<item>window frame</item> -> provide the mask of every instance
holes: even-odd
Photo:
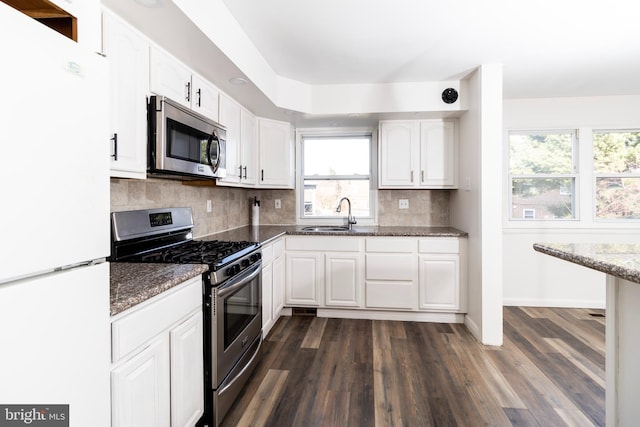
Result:
[[[304,216],[304,183],[305,179],[304,172],[304,138],[329,138],[334,137],[339,138],[360,137],[365,136],[370,138],[369,167],[369,195],[370,217],[356,217],[357,225],[376,225],[378,217],[377,166],[377,129],[370,127],[360,127],[358,128],[296,128],[296,223],[300,225],[341,225],[345,223],[346,217],[346,208],[344,217],[314,217],[310,218]],[[333,175],[330,179],[353,179],[352,175]],[[326,179],[330,177],[322,175],[313,178]]]
[[[592,217],[593,223],[610,224],[635,224],[640,223],[640,218],[599,218],[597,215],[597,182],[599,178],[636,178],[640,179],[640,173],[606,173],[596,172],[595,167],[595,133],[615,133],[636,132],[640,132],[640,128],[630,127],[632,128],[597,128],[591,128],[591,146],[592,154],[591,158],[592,186],[591,197]]]
[[[581,218],[580,199],[580,131],[576,128],[560,128],[558,129],[548,128],[542,129],[511,129],[506,131],[506,146],[505,155],[507,175],[507,198],[508,202],[506,216],[507,222],[512,224],[519,223],[523,224],[560,223],[580,222]],[[564,134],[566,133],[572,134],[572,173],[567,173],[555,174],[547,173],[514,175],[511,171],[511,135],[534,135],[557,134]],[[572,197],[572,205],[574,214],[572,218],[548,218],[550,219],[539,218],[529,219],[524,217],[524,214],[520,216],[513,216],[513,183],[514,179],[573,179],[574,185]]]

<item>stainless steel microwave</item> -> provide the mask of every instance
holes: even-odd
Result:
[[[221,125],[165,97],[157,96],[150,96],[148,103],[148,173],[176,178],[221,178],[226,176],[226,131]]]

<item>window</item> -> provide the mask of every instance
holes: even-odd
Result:
[[[595,213],[596,219],[640,219],[640,131],[593,131],[594,168],[595,178]]]
[[[363,134],[334,134],[314,133],[316,134],[303,134],[301,138],[301,183],[302,191],[299,195],[301,205],[300,218],[313,219],[342,218],[347,215],[347,203],[343,201],[342,212],[336,212],[338,201],[343,197],[348,197],[351,203],[352,214],[358,219],[373,219],[374,213],[372,199],[372,178],[371,171],[372,137],[371,133]]]
[[[576,203],[575,199],[577,174],[577,131],[541,131],[536,132],[509,132],[509,162],[511,205],[510,220],[563,220],[576,218]]]

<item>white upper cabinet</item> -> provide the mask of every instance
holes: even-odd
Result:
[[[424,120],[420,121],[380,121],[379,174],[379,188],[417,188],[432,189],[457,188],[457,166],[458,148],[456,122],[449,120]]]
[[[203,115],[217,122],[219,121],[219,92],[216,87],[196,74],[192,74],[191,79],[192,83],[191,108]]]
[[[259,154],[258,177],[258,186],[269,188],[294,188],[295,184],[295,178],[293,136],[292,127],[290,123],[258,118],[258,148]]]
[[[227,172],[226,177],[218,180],[219,184],[239,184],[242,165],[240,155],[241,110],[241,106],[233,100],[222,94],[219,96],[219,123],[226,128],[226,168]]]
[[[257,151],[257,122],[256,117],[233,100],[220,93],[220,123],[227,129],[226,156],[227,176],[217,181],[220,185],[250,187],[254,187],[256,183],[257,169],[256,161]]]
[[[240,154],[242,167],[240,181],[243,185],[255,186],[257,179],[257,164],[256,160],[257,156],[257,118],[251,113],[243,108],[241,111]]]
[[[103,52],[106,56],[110,67],[110,106],[111,170],[111,176],[126,178],[146,178],[147,117],[146,112],[146,98],[149,86],[149,45],[146,39],[132,27],[110,12],[103,10]]]
[[[218,101],[219,93],[215,87],[200,77],[192,73],[190,69],[162,49],[152,46],[150,50],[150,89],[153,93],[167,97],[215,121],[219,121],[218,108]]]

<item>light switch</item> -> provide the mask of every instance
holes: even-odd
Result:
[[[281,207],[281,199],[275,199],[275,207],[276,209],[280,209]]]
[[[206,203],[206,211],[207,213],[211,213],[212,211],[212,202],[211,200],[207,200]]]

